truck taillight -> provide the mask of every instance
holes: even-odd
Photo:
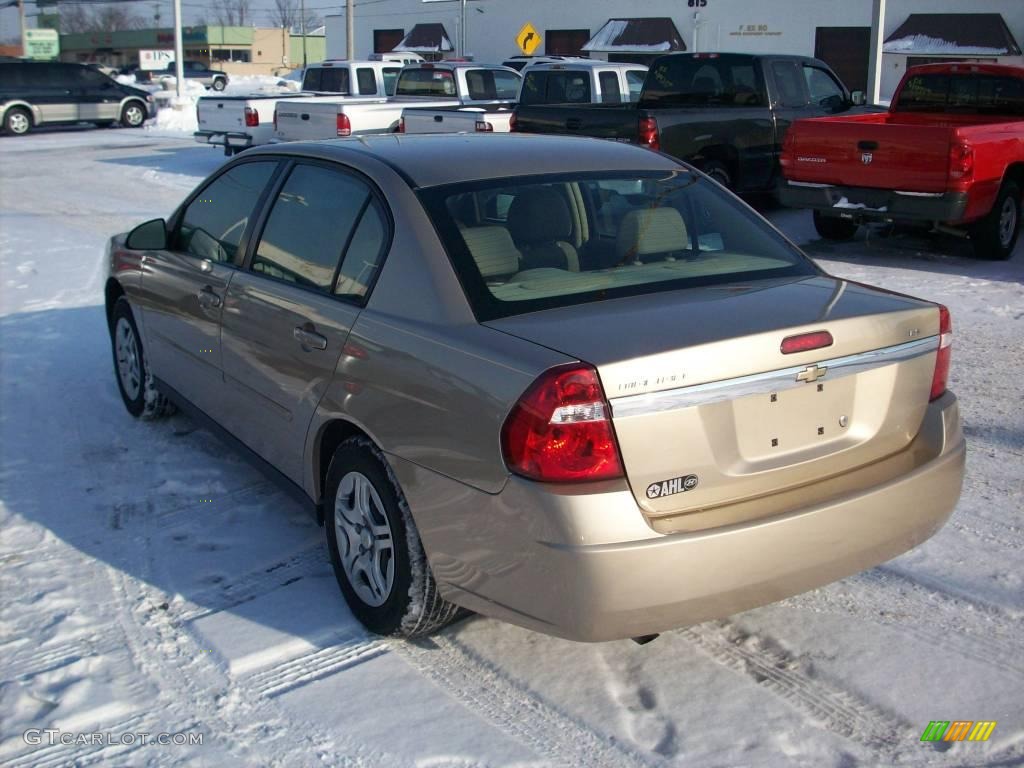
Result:
[[[397,128],[397,133],[406,133],[406,128],[405,119],[404,117],[400,117]]]
[[[949,176],[950,180],[962,183],[966,183],[972,180],[974,168],[974,155],[973,148],[965,143],[959,142],[951,145],[949,152]]]
[[[351,125],[349,117],[343,113],[338,113],[336,119],[336,132],[338,137],[346,137],[351,136]]]
[[[934,400],[940,397],[946,390],[951,360],[952,330],[951,314],[946,306],[939,305],[940,324],[939,333],[939,342],[930,395],[930,400]]]
[[[475,121],[475,132],[493,132],[493,126],[490,122],[479,120]]]
[[[642,146],[655,150],[660,150],[660,142],[656,120],[652,116],[639,117],[638,126],[638,143]]]
[[[257,127],[260,123],[259,113],[255,108],[247,106],[244,109],[244,118],[246,127]]]
[[[780,167],[784,169],[793,165],[792,156],[795,146],[795,132],[791,125],[785,134],[782,145],[782,151],[780,157]]]
[[[613,479],[624,476],[616,438],[610,421],[611,412],[595,369],[589,365],[578,363],[549,369],[531,385],[512,408],[502,427],[501,434],[502,453],[508,468],[516,474],[542,482],[580,482]]]

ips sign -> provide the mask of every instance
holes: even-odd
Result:
[[[57,59],[60,51],[58,30],[42,28],[25,30],[25,56],[30,59],[41,60]]]

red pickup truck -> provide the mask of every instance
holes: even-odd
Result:
[[[860,224],[867,221],[922,222],[965,230],[971,236],[976,256],[1003,260],[1011,255],[1020,230],[1022,189],[1024,185],[1024,67],[956,63],[926,65],[909,68],[897,90],[888,112],[798,120],[787,133],[780,162],[784,178],[779,185],[779,199],[787,206],[813,209],[816,229],[823,238],[851,239]]]

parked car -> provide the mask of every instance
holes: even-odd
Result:
[[[502,66],[508,67],[520,72],[526,67],[534,64],[567,61],[586,61],[590,59],[582,57],[559,55],[515,55],[503,61]]]
[[[11,135],[23,135],[38,126],[87,122],[103,125],[118,123],[126,127],[140,127],[147,118],[155,116],[156,109],[152,95],[146,91],[119,83],[90,67],[71,63],[18,61],[0,63],[0,114],[4,131]]]
[[[518,132],[584,135],[637,143],[688,161],[724,185],[739,191],[772,190],[776,185],[782,141],[791,122],[797,118],[846,112],[863,100],[862,94],[852,95],[825,63],[807,57],[750,54],[682,53],[660,57],[652,64],[637,104],[519,105],[515,111],[513,130]]]
[[[1010,257],[1020,233],[1022,190],[1024,186],[1024,67],[949,63],[908,68],[886,113],[798,121],[788,134],[782,160],[785,178],[778,193],[783,204],[812,209],[817,232],[824,238],[841,240],[853,237],[860,224],[867,221],[924,222],[968,231],[977,256],[1002,260]]]
[[[202,62],[187,60],[183,62],[183,72],[185,79],[198,82],[208,89],[223,91],[229,83],[228,74],[222,71],[213,69]],[[164,70],[154,70],[148,71],[148,81],[154,79],[161,81],[176,77],[176,62],[170,61]],[[137,81],[141,77],[146,78],[142,70],[136,73]]]
[[[112,78],[119,74],[119,70],[115,67],[110,66],[97,62],[90,62],[84,65]]]
[[[583,103],[611,103],[615,104],[638,101],[648,69],[645,65],[627,63],[584,60],[531,64],[522,70],[523,80],[518,102],[525,105]]]
[[[281,142],[351,136],[385,132],[398,132],[403,111],[409,107],[437,108],[462,106],[495,109],[513,104],[518,94],[520,74],[504,67],[463,62],[439,62],[405,66],[398,77],[393,98],[355,103],[349,99],[329,96],[313,98],[294,104],[278,104],[275,120],[275,139]]]
[[[383,97],[393,93],[401,66],[390,62],[370,61],[326,61],[306,68],[302,83],[303,93],[271,94],[256,93],[234,96],[204,96],[197,101],[197,119],[198,129],[193,135],[197,142],[222,147],[227,157],[252,146],[268,143],[274,138],[274,117],[277,103],[299,101],[327,93],[350,97],[350,101],[366,101],[368,96]]]
[[[965,454],[956,397],[946,390],[952,335],[949,312],[933,303],[830,277],[762,218],[713,181],[665,155],[623,144],[574,138],[444,134],[266,146],[230,161],[200,185],[168,220],[152,220],[110,240],[106,301],[117,384],[130,414],[155,419],[176,404],[226,436],[318,513],[341,591],[355,616],[375,633],[414,636],[436,630],[464,608],[544,632],[584,641],[636,637],[720,617],[813,588],[889,559],[929,538],[948,518],[960,494]]]

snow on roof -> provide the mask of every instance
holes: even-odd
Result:
[[[443,25],[439,23],[430,23],[428,24],[417,24],[412,29],[392,50],[398,52],[445,52],[455,50]]]
[[[587,43],[582,46],[582,51],[607,52],[652,52],[685,51],[686,47],[672,20],[666,17],[654,17],[650,18],[629,18],[609,19]]]
[[[911,14],[901,26],[887,38],[883,46],[883,52],[942,55],[1021,55],[1021,50],[1001,15],[997,13],[966,14]]]

